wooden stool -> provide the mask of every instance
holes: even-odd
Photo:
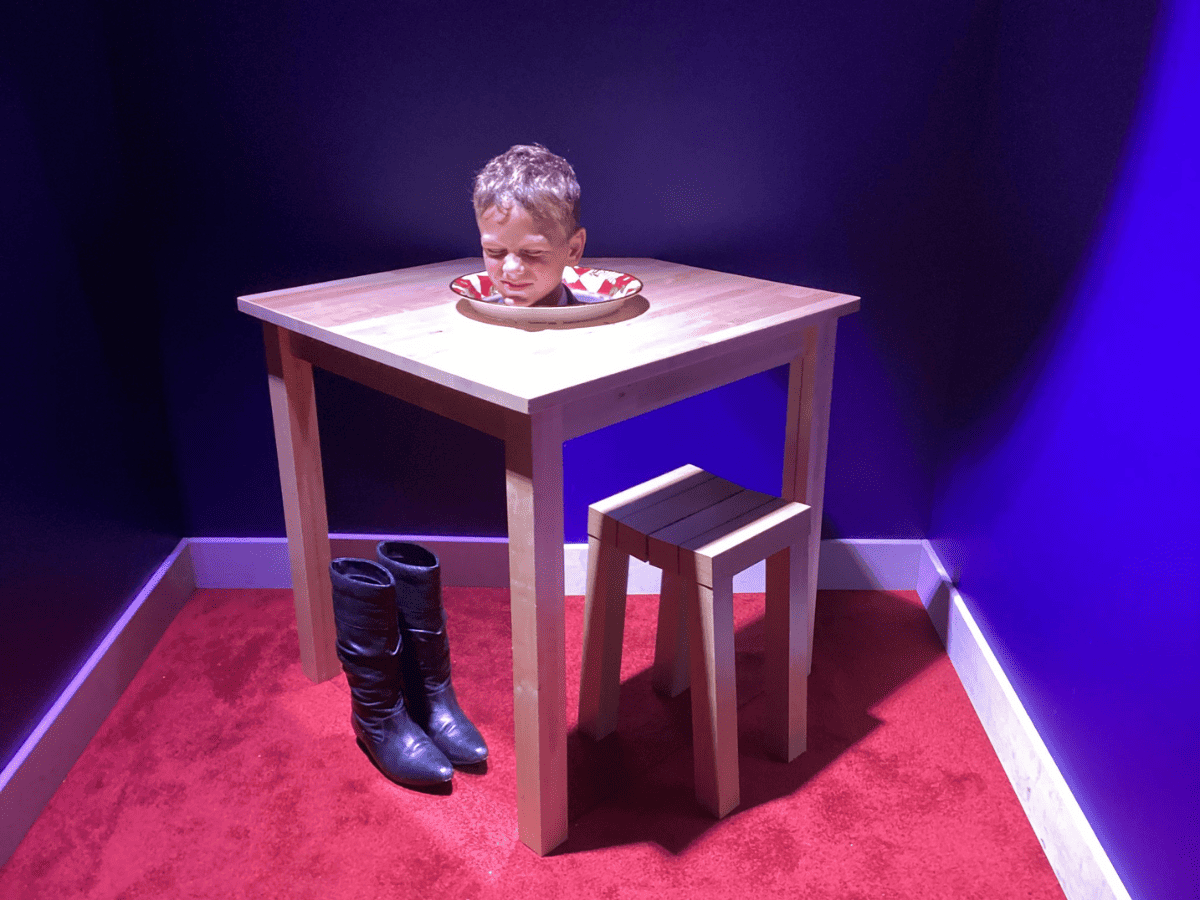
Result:
[[[765,673],[768,713],[767,741],[772,754],[789,762],[806,748],[807,680],[811,655],[807,604],[809,506],[744,489],[690,464],[592,505],[589,509],[589,549],[580,711],[580,728],[598,741],[616,728],[629,559],[630,555],[663,569],[653,677],[655,688],[671,696],[681,693],[691,679],[696,799],[720,818],[739,804],[732,578],[736,573],[766,558]]]

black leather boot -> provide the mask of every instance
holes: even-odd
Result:
[[[461,710],[451,680],[451,666],[445,614],[441,599],[440,570],[437,557],[427,549],[413,543],[384,541],[377,546],[378,560],[395,578],[398,616],[404,640],[405,669],[409,676],[405,683],[407,700],[413,717],[454,766],[474,766],[487,760],[488,748],[480,733]]]
[[[338,656],[343,666],[351,692],[352,726],[360,744],[377,766],[391,780],[414,787],[443,785],[451,780],[454,771],[446,757],[411,718],[405,705],[401,684],[401,650],[403,641],[395,613],[395,583],[388,570],[369,560],[339,558],[330,563]]]

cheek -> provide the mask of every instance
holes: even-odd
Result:
[[[485,270],[491,281],[493,286],[493,291],[499,290],[499,284],[501,273],[498,262],[490,257],[484,257]]]

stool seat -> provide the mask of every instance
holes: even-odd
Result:
[[[673,697],[692,684],[693,732],[697,799],[720,818],[739,803],[732,594],[732,576],[753,564],[767,559],[765,672],[768,709],[768,742],[771,753],[788,762],[805,749],[807,682],[811,653],[808,623],[808,534],[812,524],[810,507],[744,488],[689,464],[594,504],[589,509],[589,553],[580,711],[581,730],[598,740],[616,730],[629,557],[636,557],[663,570],[653,680],[657,690]]]

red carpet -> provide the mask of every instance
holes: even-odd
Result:
[[[0,875],[2,898],[522,898],[870,898],[1059,898],[1063,895],[915,594],[821,592],[809,710],[809,750],[789,766],[768,759],[760,739],[762,595],[737,596],[742,805],[719,823],[700,810],[692,797],[689,697],[664,702],[650,690],[648,668],[653,650],[654,598],[630,598],[619,734],[598,745],[571,735],[572,834],[556,855],[539,859],[516,839],[509,618],[506,591],[447,589],[457,693],[492,748],[486,774],[457,774],[451,795],[433,796],[397,788],[377,773],[352,739],[345,679],[312,685],[298,667],[290,591],[199,591],[186,606]],[[583,600],[567,598],[568,717],[576,715]]]

